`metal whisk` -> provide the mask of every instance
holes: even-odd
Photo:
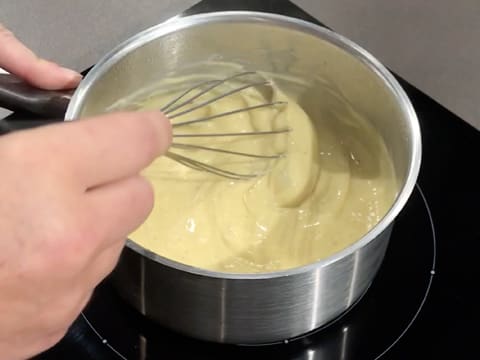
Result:
[[[229,81],[254,75],[259,75],[253,71],[249,71],[236,74],[223,79],[207,80],[189,88],[162,107],[161,111],[171,120],[190,113],[224,98],[248,89],[263,86],[271,86],[271,82],[264,79],[245,83],[196,104],[191,104],[196,100],[209,93],[214,89]],[[174,141],[166,156],[183,165],[198,171],[204,171],[230,179],[248,179],[256,177],[261,173],[243,173],[220,168],[182,155],[171,149],[197,150],[222,153],[234,156],[269,160],[283,157],[284,153],[268,154],[261,154],[233,151],[212,147]],[[173,123],[172,128],[177,129],[188,125],[210,121],[238,113],[269,107],[283,106],[287,103],[283,101],[272,101],[256,105],[234,109],[221,113],[198,118],[191,120]],[[292,130],[288,128],[277,129],[279,130],[218,133],[182,133],[174,132],[173,138],[206,138],[256,136],[268,136],[285,133]]]

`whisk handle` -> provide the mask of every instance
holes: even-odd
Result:
[[[24,81],[11,74],[0,74],[0,106],[9,110],[16,111],[27,111],[43,117],[63,118],[69,102],[74,90],[63,91],[43,90],[30,85]]]

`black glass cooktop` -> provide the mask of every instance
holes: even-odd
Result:
[[[477,321],[474,317],[476,298],[473,294],[480,275],[476,262],[480,231],[477,225],[480,200],[480,176],[475,168],[479,165],[480,133],[472,127],[402,79],[398,78],[413,103],[421,123],[424,151],[422,169],[414,193],[395,224],[388,251],[383,264],[370,289],[350,311],[324,328],[296,339],[287,339],[281,343],[262,346],[237,346],[206,343],[179,335],[162,328],[139,315],[119,298],[106,280],[97,289],[91,301],[61,342],[36,358],[45,360],[56,359],[86,360],[91,359],[251,359],[295,359],[316,360],[323,359],[477,359]],[[296,17],[317,23],[318,21],[287,0],[249,1],[205,0],[186,11],[185,14],[223,10],[249,10],[273,12]],[[16,113],[6,119],[10,126],[20,128],[37,125],[27,114]]]

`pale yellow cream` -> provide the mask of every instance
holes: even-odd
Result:
[[[356,241],[377,223],[391,207],[397,188],[392,164],[381,137],[367,121],[358,116],[354,120],[337,117],[312,119],[297,103],[294,96],[287,96],[275,86],[272,95],[261,89],[249,89],[214,103],[191,114],[174,119],[174,123],[266,102],[265,97],[287,101],[288,105],[256,110],[202,123],[174,129],[174,133],[219,133],[290,128],[288,134],[231,138],[175,139],[176,142],[192,143],[238,151],[265,154],[285,153],[284,157],[274,160],[259,160],[210,152],[173,149],[171,151],[232,171],[264,174],[251,180],[231,180],[193,170],[166,157],[158,158],[144,173],[153,183],[155,191],[155,206],[147,221],[129,237],[134,241],[164,257],[200,268],[233,273],[247,273],[268,272],[300,266],[331,255]],[[137,99],[138,107],[144,109],[159,109],[180,90],[169,93],[153,93],[147,98]]]

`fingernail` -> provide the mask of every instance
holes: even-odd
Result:
[[[162,153],[166,152],[170,146],[172,142],[172,126],[170,120],[162,113],[160,113],[160,122],[162,125],[162,133],[163,143],[162,141],[163,146]],[[157,120],[159,114],[157,113]]]
[[[172,127],[169,119],[162,113],[158,111],[147,111],[145,113],[153,125],[157,135],[158,143],[157,153],[162,154],[166,153],[171,144],[172,140]]]
[[[79,73],[71,69],[65,68],[66,67],[61,67],[61,70],[66,78],[68,78],[68,84],[74,86],[78,85],[78,83],[82,80],[83,76]]]

